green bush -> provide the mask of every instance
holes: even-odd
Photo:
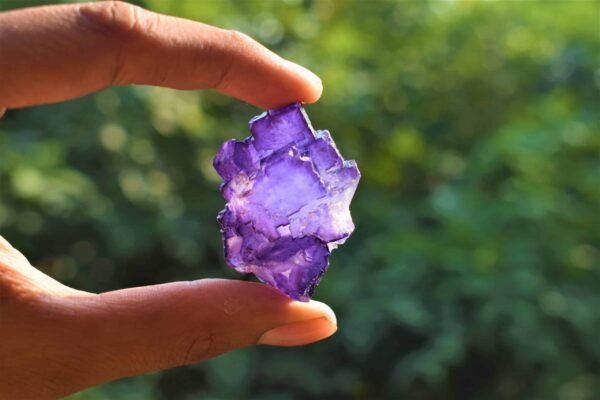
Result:
[[[330,129],[345,157],[356,159],[364,175],[352,208],[357,230],[349,241],[333,254],[331,267],[315,297],[330,304],[338,312],[339,332],[331,339],[303,348],[248,348],[204,363],[117,382],[76,394],[72,399],[471,399],[596,399],[600,390],[600,93],[600,3],[593,1],[301,1],[185,1],[147,0],[140,3],[148,8],[246,32],[279,53],[310,68],[323,78],[325,91],[321,102],[306,107],[316,127]],[[0,122],[0,231],[43,271],[72,286],[91,291],[201,277],[241,278],[223,265],[216,213],[224,206],[210,160],[226,138],[247,136],[247,120],[261,111],[214,93],[184,92],[144,87],[113,88],[68,103],[11,111]],[[23,6],[25,2],[2,2],[3,9]]]

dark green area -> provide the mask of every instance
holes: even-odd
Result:
[[[593,1],[399,1],[184,1],[148,0],[140,3],[151,9],[244,31],[281,54],[312,69],[323,78],[325,90],[322,100],[306,108],[316,127],[331,130],[344,157],[356,159],[364,175],[352,208],[357,230],[350,240],[332,255],[332,264],[315,297],[337,310],[340,330],[332,339],[303,348],[257,348],[242,350],[204,363],[117,382],[83,392],[71,399],[504,399],[598,399],[600,381],[600,3]],[[137,285],[204,277],[242,278],[223,265],[216,214],[223,206],[210,160],[225,139],[248,136],[247,120],[261,111],[217,94],[138,87],[111,89],[68,103],[10,111],[0,123],[0,232],[27,255],[36,266],[70,286],[96,292]],[[27,4],[3,1],[4,9]]]

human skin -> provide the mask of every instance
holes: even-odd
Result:
[[[161,369],[198,362],[228,351],[257,344],[288,346],[307,344],[330,336],[336,329],[335,315],[329,307],[319,302],[298,303],[267,286],[249,282],[210,279],[133,288],[98,294],[80,291],[63,285],[33,267],[21,253],[0,236],[0,399],[55,399],[107,381]],[[321,81],[308,70],[279,57],[245,35],[187,20],[156,14],[125,3],[104,2],[31,8],[0,13],[0,111],[68,100],[114,85],[145,84],[181,89],[212,89],[263,108],[275,108],[295,101],[314,102],[321,96]]]

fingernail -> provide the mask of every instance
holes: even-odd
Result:
[[[274,328],[266,332],[258,339],[257,344],[261,344],[279,346],[294,346],[301,345],[321,340],[330,336],[337,330],[337,325],[330,319],[325,317],[288,324]]]
[[[306,321],[316,319],[322,317],[326,318],[330,320],[332,324],[337,325],[337,321],[336,316],[333,310],[326,304],[315,300],[311,300],[305,303],[296,301],[289,304],[290,310],[298,315],[301,313],[306,317],[299,319]]]

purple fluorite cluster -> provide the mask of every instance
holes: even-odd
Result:
[[[214,167],[224,181],[220,189],[227,203],[218,216],[222,229],[226,263],[241,273],[253,273],[261,280],[279,289],[294,299],[308,301],[328,266],[330,252],[345,241],[354,229],[349,207],[360,177],[355,161],[343,161],[328,131],[314,131],[302,106],[297,103],[278,109],[269,111],[252,119],[250,123],[251,136],[242,141],[230,140],[223,144],[214,160]]]

